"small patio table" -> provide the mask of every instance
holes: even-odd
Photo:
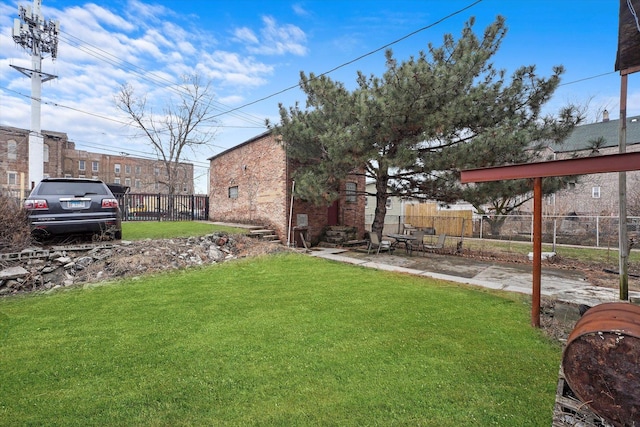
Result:
[[[392,238],[396,240],[396,242],[392,245],[396,245],[400,243],[404,245],[406,253],[410,255],[411,255],[412,251],[412,246],[410,243],[411,241],[416,240],[416,237],[412,235],[398,234],[387,234],[387,236]]]

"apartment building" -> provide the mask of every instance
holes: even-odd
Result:
[[[545,198],[542,208],[544,215],[567,215],[571,214],[617,216],[619,208],[618,173],[604,173],[580,176],[566,189]],[[577,126],[568,138],[561,143],[548,145],[548,154],[558,160],[571,158],[577,156],[582,157],[615,154],[619,153],[619,132],[620,124],[619,120],[610,120],[606,112],[604,118],[599,122]],[[640,171],[626,172],[627,178],[627,206],[629,212],[640,212]],[[626,152],[640,152],[640,115],[626,118]],[[525,212],[533,212],[533,204],[531,200],[520,208]]]
[[[55,177],[93,178],[130,187],[132,193],[155,193],[168,194],[167,175],[163,162],[126,155],[116,155],[77,150],[74,142],[69,141],[66,133],[47,131],[42,131],[44,146],[44,177]],[[28,148],[29,130],[4,126],[0,126],[0,193],[18,196],[29,190],[31,184],[27,182],[28,170]],[[194,194],[194,174],[193,163],[179,163],[178,174],[178,194]]]

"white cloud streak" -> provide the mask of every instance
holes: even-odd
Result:
[[[267,16],[262,17],[263,25],[259,32],[261,36],[257,36],[255,32],[247,27],[237,28],[233,34],[238,40],[246,43],[248,52],[253,54],[268,55],[279,55],[292,54],[298,56],[305,56],[308,52],[306,45],[306,34],[299,27],[289,24],[279,25],[273,17]]]

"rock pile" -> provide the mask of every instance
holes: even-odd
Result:
[[[215,264],[253,254],[266,253],[285,250],[283,246],[266,243],[243,236],[231,236],[215,233],[206,236],[175,239],[127,241],[69,246],[55,246],[48,248],[30,248],[18,253],[0,254],[0,295],[53,289],[75,285],[81,283],[88,283],[194,266]]]

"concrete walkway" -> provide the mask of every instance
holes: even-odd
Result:
[[[335,248],[314,248],[308,253],[312,256],[345,263],[388,271],[417,275],[466,284],[492,289],[531,294],[532,290],[532,266],[525,264],[508,264],[492,263],[453,256],[437,255],[433,269],[420,269],[404,267],[400,264],[397,256],[383,254],[375,255],[365,255],[361,258],[345,255],[347,250]],[[549,268],[543,268],[541,279],[541,295],[552,297],[564,302],[576,304],[584,304],[592,306],[605,302],[612,302],[619,301],[619,290],[595,286],[587,282],[580,272]],[[631,301],[640,301],[640,292],[629,291],[629,297]]]

